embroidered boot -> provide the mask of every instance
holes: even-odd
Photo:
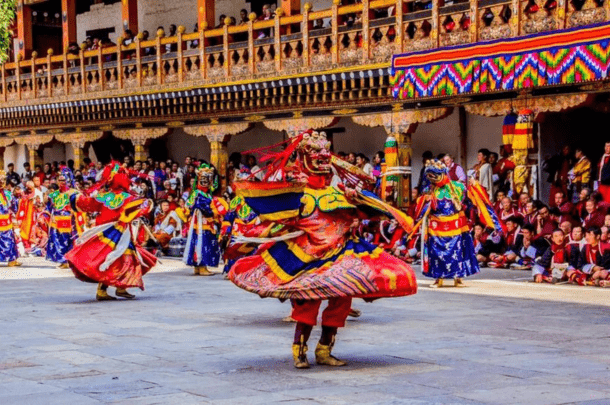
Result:
[[[209,271],[206,266],[201,266],[203,267],[199,267],[199,275],[204,276],[213,276],[216,274]]]
[[[15,261],[8,262],[7,266],[10,267],[17,267],[22,266],[22,263],[17,261],[18,260],[13,260]]]
[[[106,286],[101,283],[99,283],[96,295],[96,300],[99,301],[109,301],[116,300],[116,298],[112,296],[110,296],[107,292],[107,286]]]
[[[434,283],[430,285],[430,288],[439,288],[443,287],[443,279],[439,278],[440,279],[436,279]]]
[[[300,343],[292,345],[292,349],[294,364],[295,368],[300,369],[306,369],[311,367],[309,363],[306,355],[308,348],[305,342],[304,336],[302,334],[300,338]]]
[[[128,299],[134,299],[136,296],[127,292],[127,290],[123,288],[117,288],[115,294],[120,297],[122,297]]]
[[[348,363],[342,361],[331,355],[331,352],[335,342],[335,338],[333,335],[330,345],[323,345],[319,342],[315,350],[316,362],[317,364],[321,365],[336,366],[334,367],[344,366]]]
[[[465,284],[464,284],[462,279],[457,277],[454,280],[454,287],[465,287]]]
[[[200,273],[200,267],[196,266],[194,268],[194,274],[192,275],[199,275]]]

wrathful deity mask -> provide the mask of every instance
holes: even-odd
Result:
[[[330,148],[331,144],[328,140],[325,132],[309,131],[304,133],[298,148],[298,151],[305,173],[309,175],[325,176],[331,174],[331,155]]]
[[[441,183],[447,179],[448,171],[447,167],[444,163],[440,161],[435,159],[436,160],[428,160],[425,167],[424,172],[425,176],[431,183],[436,185]]]

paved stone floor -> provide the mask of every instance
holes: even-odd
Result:
[[[428,289],[429,281],[422,278],[417,296],[380,300],[371,304],[355,300],[355,306],[363,311],[362,317],[350,320],[347,327],[340,331],[334,353],[350,363],[342,370],[317,366],[301,371],[292,368],[290,349],[293,326],[279,320],[289,312],[289,304],[248,294],[220,277],[194,277],[179,261],[167,260],[145,279],[147,288],[136,300],[99,303],[93,300],[95,285],[78,282],[66,271],[56,269],[39,259],[27,259],[25,269],[0,268],[0,404],[256,404],[610,404],[610,290],[565,286],[543,286],[526,283],[528,272],[485,270],[464,288]],[[312,336],[312,347],[320,332],[317,328]]]

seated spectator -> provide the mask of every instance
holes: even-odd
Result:
[[[502,201],[505,196],[506,198],[506,196],[503,190],[498,190],[495,194],[495,198],[493,201],[493,206],[494,210],[498,216],[499,216],[502,210]]]
[[[570,260],[574,260],[577,261],[581,251],[585,244],[583,230],[582,226],[574,226],[571,233],[569,236],[566,244],[570,255]]]
[[[538,225],[538,208],[535,202],[533,201],[529,201],[525,204],[525,208],[523,218],[523,225],[534,225],[534,226]]]
[[[591,191],[587,188],[583,188],[580,192],[578,197],[579,199],[575,206],[574,213],[575,218],[581,223],[588,214],[585,207],[586,201],[590,199],[591,195]]]
[[[570,221],[574,223],[579,223],[574,217],[574,213],[575,207],[567,198],[565,194],[561,190],[555,194],[555,204],[558,209],[560,213],[560,218],[558,222],[560,223],[566,220]]]
[[[535,239],[550,238],[553,232],[558,226],[557,222],[551,217],[549,209],[545,204],[538,211],[538,215],[536,229],[536,234]]]
[[[591,227],[586,230],[585,235],[585,239],[586,243],[580,253],[577,264],[574,270],[568,270],[566,276],[570,283],[575,283],[585,286],[589,280],[599,282],[604,274],[605,269],[609,265],[607,253],[602,250],[600,242],[601,238],[601,229],[597,227]]]
[[[517,204],[517,208],[525,217],[526,211],[526,207],[527,203],[532,201],[532,200],[528,193],[522,192],[519,196],[519,198]]]
[[[154,221],[153,234],[157,242],[162,250],[165,251],[169,246],[170,241],[174,233],[181,223],[181,219],[176,214],[174,210],[171,210],[170,203],[166,200],[162,200],[160,203],[161,210],[155,217]]]
[[[490,260],[489,267],[496,268],[505,268],[516,261],[519,253],[523,244],[523,234],[521,228],[521,219],[518,217],[509,217],[505,222],[507,233],[505,239],[505,251],[503,254],[495,253],[490,253]]]
[[[600,228],[604,225],[605,215],[601,213],[597,206],[595,199],[590,199],[585,203],[585,207],[587,214],[585,218],[584,217],[583,225],[586,230],[593,227]]]
[[[564,222],[559,223],[559,228],[563,231],[566,236],[568,238],[572,231],[572,223],[568,221],[564,221]]]
[[[464,170],[461,166],[454,162],[454,158],[449,154],[444,154],[443,161],[447,167],[449,171],[448,177],[454,181],[458,181],[465,184],[467,179],[466,178],[466,174]]]
[[[563,279],[565,271],[575,268],[569,262],[570,255],[564,240],[565,236],[562,230],[557,229],[552,232],[552,245],[542,255],[532,267],[532,274],[534,282],[538,283],[547,282],[549,283]]]
[[[500,219],[505,222],[508,218],[513,217],[521,217],[521,214],[515,208],[511,199],[507,197],[505,197],[501,200],[501,204]]]

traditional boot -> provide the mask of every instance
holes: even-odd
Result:
[[[460,278],[455,278],[454,281],[454,287],[465,287],[465,284],[464,284],[462,279]]]
[[[66,262],[63,263],[58,266],[58,268],[63,269],[67,269],[69,268],[69,264]]]
[[[361,311],[357,309],[353,308],[350,308],[350,310],[348,316],[356,318],[361,316]]]
[[[192,275],[196,275],[195,276],[200,274],[200,267],[196,266],[194,268],[194,274]]]
[[[101,283],[99,283],[96,295],[96,300],[101,301],[107,301],[116,300],[116,298],[112,296],[110,296],[107,292],[107,286],[106,286]]]
[[[298,322],[290,315],[287,316],[283,318],[282,319],[283,322],[291,323]]]
[[[294,363],[295,368],[300,369],[306,369],[311,367],[309,363],[306,355],[308,348],[305,342],[304,336],[302,334],[300,338],[300,343],[296,344],[293,344],[292,348]]]
[[[17,261],[18,260],[13,260],[15,261],[8,262],[7,266],[10,267],[17,267],[22,266],[22,263]]]
[[[216,274],[209,271],[206,266],[201,266],[203,267],[199,267],[199,275],[204,276],[213,276]]]
[[[441,278],[437,279],[436,280],[432,285],[431,283],[430,288],[441,288],[443,285],[443,279]]]
[[[338,359],[331,355],[332,348],[334,345],[335,339],[334,335],[331,342],[329,345],[323,345],[319,342],[315,350],[316,363],[320,365],[337,366],[335,367],[341,366],[345,366],[347,363]]]
[[[128,299],[134,299],[136,296],[127,292],[127,290],[123,288],[117,288],[115,294],[120,297],[122,297]]]

